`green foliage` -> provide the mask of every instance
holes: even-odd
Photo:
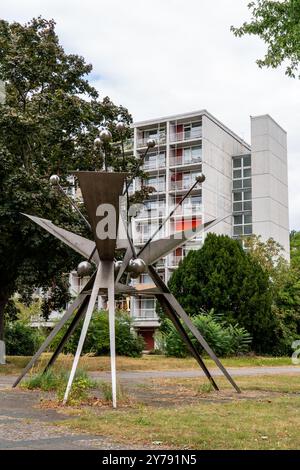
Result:
[[[65,53],[55,32],[55,23],[39,17],[24,25],[0,20],[0,80],[5,82],[6,100],[0,103],[0,259],[1,264],[0,281],[0,340],[3,336],[4,324],[4,308],[12,294],[17,291],[27,303],[31,303],[33,288],[42,288],[45,294],[42,310],[46,318],[52,310],[63,308],[68,300],[68,274],[77,264],[80,258],[70,249],[25,218],[21,213],[34,214],[51,220],[55,223],[80,234],[87,235],[85,226],[62,196],[48,185],[49,176],[54,173],[60,174],[63,187],[71,186],[66,176],[74,169],[91,170],[103,168],[103,149],[95,149],[93,143],[102,124],[112,131],[113,143],[106,146],[107,164],[116,168],[130,171],[136,168],[136,160],[132,157],[122,159],[120,148],[120,136],[115,125],[118,118],[129,124],[132,118],[124,107],[114,105],[108,97],[99,100],[97,91],[88,83],[87,78],[92,69],[91,65],[86,63],[83,57]],[[125,138],[130,136],[129,128],[123,132]]]
[[[41,372],[32,375],[27,379],[23,382],[22,387],[26,388],[31,390],[38,389],[45,391],[55,391],[67,385],[68,377],[67,371],[63,370],[56,372],[50,368],[45,373]]]
[[[111,383],[107,382],[99,382],[98,385],[105,401],[110,402],[112,402],[112,388]],[[117,400],[124,400],[125,397],[126,399],[126,395],[124,391],[120,385],[118,383],[117,386]]]
[[[294,231],[292,231],[290,235],[290,245],[291,263],[292,267],[296,269],[300,272],[300,232]]]
[[[201,333],[208,343],[219,357],[237,354],[242,354],[248,352],[251,341],[251,337],[247,331],[237,325],[229,325],[225,322],[218,319],[211,312],[205,315],[201,314],[197,315],[192,318],[193,323]],[[166,354],[170,356],[181,357],[186,357],[189,353],[185,345],[178,335],[177,331],[168,319],[168,332],[165,337],[165,346]],[[204,353],[198,341],[190,334],[189,335],[194,345],[200,353]]]
[[[144,343],[143,338],[135,333],[132,328],[132,322],[127,312],[118,311],[116,314],[115,331],[116,335],[116,353],[121,356],[140,357],[144,348]],[[106,355],[110,353],[109,328],[108,311],[98,311],[100,312],[95,312],[89,327],[83,349],[84,354],[90,353],[96,355]],[[77,348],[81,328],[80,324],[67,343],[63,351],[66,353],[70,353],[74,354]],[[67,325],[56,337],[51,348],[55,349],[65,332],[67,327]]]
[[[69,376],[69,371],[65,370],[55,371],[52,369],[48,369],[45,373],[41,372],[37,374],[33,375],[22,384],[23,387],[31,390],[38,389],[44,391],[55,391],[59,400],[63,399]],[[74,405],[86,401],[89,397],[89,391],[97,386],[97,383],[90,378],[84,370],[78,369],[76,373],[68,399],[68,404]]]
[[[262,60],[257,60],[258,67],[269,67],[276,68],[283,63],[287,63],[286,74],[291,77],[295,77],[299,70],[300,54],[300,0],[285,0],[281,1],[259,0],[249,2],[248,8],[251,10],[252,17],[250,22],[245,22],[240,28],[230,27],[236,36],[240,37],[248,34],[260,37],[267,44],[267,52],[265,56]]]
[[[98,383],[92,381],[85,373],[80,376],[75,377],[68,397],[67,404],[70,405],[75,405],[79,404],[88,400],[90,396],[90,390],[96,387]],[[59,400],[63,400],[66,386],[64,386],[57,389],[57,397]]]
[[[41,344],[44,338],[43,334],[37,329],[32,327],[28,324],[22,321],[18,320],[13,322],[7,322],[5,331],[6,341],[6,355],[25,356],[30,356],[34,354]]]
[[[298,262],[297,241],[298,237],[296,232],[291,234],[291,263],[290,265],[282,255],[282,247],[272,239],[262,242],[260,237],[252,236],[245,240],[245,244],[250,256],[257,261],[268,276],[270,281],[270,288],[272,296],[272,312],[275,322],[273,333],[274,340],[269,352],[278,355],[288,355],[292,353],[291,343],[298,338],[300,334],[300,272]]]
[[[268,352],[272,346],[274,340],[273,332],[277,324],[271,311],[272,299],[268,274],[263,270],[258,261],[245,252],[239,242],[226,236],[218,236],[214,234],[208,234],[202,248],[197,251],[191,251],[173,274],[169,282],[169,287],[183,307],[190,316],[198,315],[201,308],[207,311],[214,309],[218,314],[222,314],[225,321],[233,325],[237,324],[246,329],[252,337],[252,346],[256,352]]]
[[[214,389],[213,385],[209,382],[208,383],[204,383],[199,385],[196,390],[199,395],[206,394],[210,393],[214,391]]]

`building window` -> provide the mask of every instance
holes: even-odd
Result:
[[[252,193],[251,189],[252,185],[251,172],[251,155],[245,155],[241,156],[233,157],[233,235],[237,237],[252,234],[253,227],[252,226]]]
[[[243,204],[240,202],[236,203],[233,203],[233,212],[239,212],[243,210]]]
[[[244,225],[244,235],[251,235],[252,233],[252,225]]]
[[[252,201],[248,201],[244,202],[244,211],[251,211],[252,209]]]
[[[243,227],[241,226],[234,226],[234,234],[235,236],[242,235],[243,235]]]
[[[236,201],[242,201],[243,193],[241,192],[234,192],[233,195],[233,200]]]
[[[241,158],[234,158],[233,163],[233,167],[236,168],[241,168]]]
[[[236,179],[241,178],[242,176],[242,170],[240,169],[236,170],[234,170],[233,173],[233,178]]]
[[[243,221],[243,215],[235,215],[234,218],[234,225],[242,225]]]
[[[251,167],[251,155],[247,155],[245,156],[244,156],[242,160],[243,160],[243,165],[244,169],[246,167]]]
[[[251,188],[252,185],[251,178],[245,178],[247,179],[243,179],[243,188]]]
[[[240,180],[234,180],[233,183],[233,189],[239,189],[243,187],[243,182],[240,178]]]

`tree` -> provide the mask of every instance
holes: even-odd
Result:
[[[257,261],[244,251],[239,242],[223,235],[207,234],[203,247],[199,250],[190,252],[173,274],[169,282],[169,287],[188,314],[192,316],[198,315],[201,309],[208,311],[212,309],[218,314],[222,314],[225,320],[232,324],[238,324],[249,332],[253,339],[253,348],[258,352],[267,352],[271,348],[275,323],[271,310],[272,301],[269,278]]]
[[[113,104],[108,97],[100,101],[97,92],[86,79],[92,68],[81,56],[65,53],[55,32],[55,22],[38,17],[24,25],[0,20],[0,80],[5,82],[6,101],[0,104],[0,261],[1,265],[0,280],[0,339],[3,339],[5,307],[11,295],[17,290],[28,301],[31,297],[33,288],[41,288],[45,291],[44,311],[46,315],[51,309],[62,307],[67,300],[68,274],[77,264],[79,258],[68,248],[23,217],[20,213],[29,213],[49,219],[67,229],[86,235],[85,226],[58,192],[49,189],[49,176],[54,173],[61,175],[62,185],[66,187],[70,184],[67,176],[73,169],[90,170],[101,169],[103,164],[103,149],[95,148],[94,139],[98,135],[100,126],[108,127],[112,134],[113,143],[106,145],[106,164],[118,169],[136,171],[137,161],[132,157],[123,159],[120,150],[120,135],[115,124],[119,118],[128,125],[132,120],[125,108]],[[124,132],[124,136],[130,137],[128,126]]]
[[[115,321],[116,349],[116,353],[121,356],[140,357],[145,346],[142,336],[137,335],[132,326],[132,320],[127,312],[117,310]],[[83,349],[83,353],[87,354],[104,355],[110,354],[109,320],[107,311],[100,310],[94,314],[89,327]],[[67,342],[63,350],[66,353],[75,354],[78,344],[83,322],[82,320],[79,326]],[[70,322],[68,322],[57,335],[53,341],[50,349],[55,350],[60,342],[68,327]]]
[[[290,237],[290,249],[291,261],[291,265],[300,272],[300,232],[296,232],[295,230],[291,232]]]
[[[299,71],[300,53],[300,0],[287,0],[281,1],[257,0],[249,3],[248,7],[252,14],[250,23],[244,22],[242,26],[238,28],[232,26],[231,29],[236,36],[240,37],[247,34],[259,36],[267,44],[267,52],[264,58],[257,60],[258,67],[269,67],[276,68],[286,61],[286,74],[291,77],[295,78],[297,74],[300,79]]]
[[[253,235],[244,239],[245,246],[250,256],[258,262],[270,280],[270,287],[272,295],[272,310],[276,323],[276,328],[274,331],[277,341],[274,351],[277,354],[290,354],[292,342],[297,339],[300,333],[300,289],[299,266],[299,257],[297,257],[297,239],[296,232],[291,232],[291,264],[282,256],[283,248],[271,238],[264,243],[259,236]]]

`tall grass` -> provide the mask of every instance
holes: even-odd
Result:
[[[60,401],[63,399],[69,376],[69,371],[62,369],[59,372],[52,369],[49,369],[45,372],[40,372],[32,376],[23,383],[22,387],[32,390],[36,389],[48,392],[48,391],[52,391],[56,392],[57,397]],[[78,369],[76,373],[68,399],[68,404],[78,404],[88,399],[90,390],[98,386],[98,384],[90,378],[84,370]]]
[[[103,396],[103,399],[108,402],[112,402],[112,387],[110,383],[102,381],[97,383]],[[117,385],[117,400],[124,400],[128,398],[126,394],[120,385]]]

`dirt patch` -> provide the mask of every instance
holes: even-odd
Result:
[[[135,384],[127,385],[128,392],[134,397],[137,403],[141,403],[148,406],[163,407],[163,408],[176,407],[180,405],[197,404],[202,402],[223,403],[244,400],[254,400],[268,402],[275,398],[290,395],[294,397],[295,393],[285,393],[277,391],[263,390],[242,390],[241,394],[236,393],[233,389],[216,391],[212,390],[206,391],[201,389],[201,385],[193,387],[182,384],[171,384],[166,381],[154,380],[145,384]]]

